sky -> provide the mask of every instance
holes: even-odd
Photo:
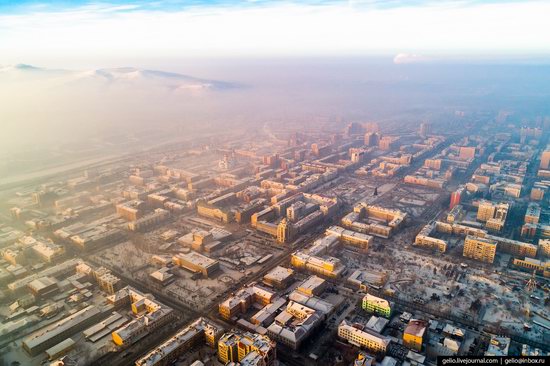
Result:
[[[550,32],[548,28],[549,1],[443,0],[426,0],[274,1],[260,0],[238,1],[172,1],[37,1],[33,0],[13,1],[0,0],[0,65],[23,63],[51,66],[89,63],[99,65],[151,58],[163,59],[241,57],[285,57],[398,55],[396,62],[414,62],[449,58],[500,57],[516,58],[543,57],[550,55]]]

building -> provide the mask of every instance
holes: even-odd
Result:
[[[174,281],[177,278],[171,273],[171,269],[167,267],[163,267],[158,270],[151,273],[150,276],[154,281],[162,285],[162,286],[166,286]]]
[[[135,366],[166,366],[170,365],[181,355],[198,344],[205,343],[211,347],[215,347],[223,331],[223,329],[206,318],[201,317],[149,352],[144,356],[135,361]]]
[[[323,317],[315,310],[290,300],[286,309],[276,316],[275,320],[267,329],[267,333],[270,338],[292,349],[297,350],[305,339],[311,335],[312,333],[322,322]]]
[[[239,341],[241,337],[239,333],[234,332],[224,333],[218,342],[218,359],[225,365],[229,362],[239,360],[238,345]]]
[[[345,269],[345,267],[338,258],[327,256],[321,257],[308,254],[302,251],[297,251],[292,254],[291,259],[291,264],[297,268],[302,268],[320,275],[332,278],[340,277]]]
[[[464,244],[463,256],[465,257],[474,259],[488,263],[493,263],[496,252],[497,242],[490,239],[483,238],[467,235]]]
[[[146,296],[132,287],[128,286],[123,288],[107,298],[108,302],[117,307],[130,306],[132,313],[137,317],[128,323],[117,329],[112,332],[112,338],[114,343],[119,346],[127,346],[132,344],[170,322],[175,316],[173,310],[169,307],[157,301]]]
[[[373,313],[379,315],[389,318],[391,315],[392,307],[390,302],[384,299],[375,296],[370,294],[366,294],[363,298],[362,303],[362,308],[369,313]]]
[[[369,235],[363,233],[345,229],[339,226],[331,226],[326,230],[326,234],[334,236],[339,238],[341,242],[358,248],[364,251],[367,251],[369,246],[373,241],[373,237]],[[380,225],[376,225],[380,230],[376,231],[376,228],[372,227],[375,225],[369,225],[372,229],[378,233],[381,233],[385,237],[390,235],[391,228],[384,226]]]
[[[490,219],[494,218],[495,211],[495,207],[492,202],[488,201],[482,201],[479,203],[477,215],[477,220],[484,222],[488,221]]]
[[[451,210],[456,206],[460,204],[462,195],[464,193],[464,189],[462,186],[455,191],[451,193],[450,205],[449,207]]]
[[[206,277],[210,277],[221,268],[218,261],[196,252],[191,251],[186,254],[177,254],[172,258],[174,264],[187,270],[194,273],[202,273],[202,275]]]
[[[475,158],[476,151],[476,147],[465,146],[461,146],[459,149],[459,159],[462,160],[471,160]]]
[[[131,231],[136,231],[138,232],[142,231],[146,231],[154,227],[167,220],[170,216],[170,211],[160,208],[156,208],[153,212],[143,215],[137,219],[128,223],[128,229]]]
[[[369,270],[356,270],[348,277],[347,282],[352,288],[367,292],[371,286],[372,287],[379,288],[386,283],[388,277],[387,273],[379,271]]]
[[[263,306],[264,306],[270,303],[274,300],[276,293],[254,284],[243,288],[242,288],[223,302],[219,304],[219,313],[222,318],[228,320],[238,315],[247,311],[254,302]]]
[[[107,293],[112,295],[123,287],[123,282],[116,276],[109,272],[97,277],[97,281],[100,288]]]
[[[426,137],[431,133],[431,124],[426,122],[424,122],[420,124],[419,130],[419,134],[420,136],[425,138]]]
[[[547,170],[550,168],[550,150],[546,150],[541,154],[540,169]]]
[[[83,309],[56,322],[38,330],[24,339],[22,343],[23,348],[31,355],[35,356],[44,351],[58,344],[75,333],[82,330],[98,321],[104,314],[95,306],[91,305]]]
[[[538,224],[540,219],[541,213],[541,208],[539,204],[531,202],[532,203],[529,203],[525,214],[524,221],[526,223],[534,224]]]
[[[407,325],[404,331],[403,336],[403,344],[407,347],[418,352],[420,352],[422,348],[422,343],[426,334],[427,326],[428,325],[426,321],[415,319],[411,319]]]
[[[381,335],[368,329],[362,330],[352,325],[345,320],[343,320],[338,327],[338,336],[343,339],[347,340],[351,344],[361,348],[364,348],[374,353],[381,354],[385,353],[390,342],[390,338]]]
[[[511,339],[506,337],[500,336],[496,336],[492,335],[487,351],[485,352],[485,356],[508,356]]]
[[[374,132],[367,132],[364,136],[364,145],[371,147],[378,146],[380,140],[380,136],[378,133]]]
[[[550,277],[550,261],[542,261],[526,257],[527,258],[521,259],[516,258],[513,260],[513,264],[518,267],[525,269],[529,271],[535,271],[544,276],[545,277]]]
[[[42,277],[34,280],[30,282],[27,286],[31,292],[35,297],[45,297],[50,295],[59,290],[57,282],[54,278],[50,277]]]
[[[288,299],[295,302],[317,311],[321,314],[326,318],[332,314],[335,308],[335,306],[329,302],[315,296],[308,296],[296,290],[289,294]]]
[[[550,257],[550,239],[540,239],[538,243],[538,247],[539,247],[541,252],[543,256],[548,257],[546,258]]]
[[[276,358],[276,344],[269,337],[255,333],[247,332],[242,333],[234,331],[223,335],[218,342],[218,359],[225,364],[232,362],[240,362],[241,365],[252,358],[262,361],[256,365],[261,365],[270,366],[274,365]],[[248,356],[253,353],[252,357]]]
[[[65,248],[64,247],[51,242],[37,242],[32,248],[33,252],[40,258],[45,262],[50,263],[55,261],[64,256],[65,252]]]
[[[327,286],[327,281],[317,276],[313,275],[304,280],[297,288],[297,291],[301,292],[308,296],[317,296],[323,293]]]
[[[285,288],[289,285],[293,278],[294,270],[285,267],[277,266],[263,277],[263,282],[267,285],[277,288]]]
[[[116,211],[119,216],[124,218],[129,221],[135,221],[143,215],[145,207],[145,202],[140,200],[134,200],[122,203],[121,203],[116,206]]]

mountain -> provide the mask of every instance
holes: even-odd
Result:
[[[9,82],[34,82],[51,87],[65,87],[73,85],[101,87],[146,88],[164,89],[170,91],[224,90],[240,87],[235,83],[202,79],[177,73],[163,71],[142,69],[130,67],[110,68],[82,71],[52,69],[42,68],[25,64],[0,67],[0,81]]]

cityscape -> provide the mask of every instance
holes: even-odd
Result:
[[[361,84],[381,97],[360,106],[367,94],[358,93],[354,111],[333,112],[343,107],[348,85],[338,77],[348,65],[334,72],[333,99],[326,94],[311,95],[292,83],[280,88],[305,109],[281,105],[262,104],[251,82],[198,72],[199,77],[142,68],[99,69],[87,72],[18,64],[0,69],[0,80],[11,86],[40,88],[32,98],[55,93],[54,82],[74,94],[98,90],[101,95],[133,89],[133,113],[146,115],[140,124],[97,129],[94,133],[62,127],[30,127],[0,114],[0,132],[5,133],[7,152],[0,163],[0,366],[83,366],[87,365],[184,366],[402,366],[440,365],[441,357],[517,357],[548,362],[550,354],[550,96],[547,68],[536,69],[523,85],[534,85],[539,77],[541,89],[513,88],[529,66],[518,66],[518,75],[492,64],[468,66],[464,74],[477,78],[474,86],[452,88],[454,63],[439,69],[421,56],[392,56],[379,81]],[[142,109],[152,95],[135,96],[142,90],[155,90],[153,103],[168,90],[194,105],[194,114],[161,103],[151,110]],[[268,72],[273,87],[289,67],[273,64]],[[307,62],[312,70],[297,65],[301,76],[332,68]],[[217,109],[203,100],[219,96],[232,101]],[[243,106],[245,102],[270,109],[270,118]],[[8,144],[28,134],[29,140],[17,150]],[[177,122],[162,124],[168,110],[178,116]],[[18,107],[42,113],[33,100]],[[407,76],[396,82],[384,73],[389,71]],[[411,95],[400,107],[395,93]],[[214,4],[215,11],[232,13],[224,4]],[[61,112],[73,102],[62,97]],[[494,85],[490,77],[507,79]]]

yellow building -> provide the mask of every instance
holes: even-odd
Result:
[[[238,352],[237,348],[240,337],[237,333],[226,333],[218,340],[218,359],[224,364],[225,364],[231,361],[238,362]]]
[[[465,240],[464,244],[464,248],[463,255],[466,257],[489,263],[493,263],[496,251],[497,244],[495,241],[488,239],[476,237],[468,235]]]
[[[422,348],[423,338],[426,332],[427,326],[427,322],[421,320],[415,319],[411,319],[408,324],[404,331],[403,336],[403,344],[407,347],[418,352],[420,352]]]
[[[336,278],[340,276],[345,269],[345,267],[338,258],[330,257],[321,257],[310,255],[301,251],[294,252],[291,257],[291,264],[296,268],[304,268],[311,272],[332,278]]]
[[[496,208],[491,201],[480,201],[479,204],[477,215],[477,220],[484,222],[486,222],[490,219],[494,218],[495,210]]]
[[[519,267],[521,267],[532,271],[536,271],[541,274],[545,277],[550,277],[550,261],[545,262],[538,260],[526,257],[525,259],[514,259],[513,264]]]
[[[242,333],[231,332],[223,335],[218,342],[218,359],[225,364],[232,362],[242,361],[246,356],[252,352],[257,353],[263,361],[263,365],[272,366],[276,358],[276,350],[275,343],[269,337],[255,333],[248,332]]]
[[[290,222],[285,218],[283,218],[279,224],[277,226],[277,241],[280,243],[284,243],[288,241],[293,240],[292,239],[294,235],[294,228],[292,223]]]

